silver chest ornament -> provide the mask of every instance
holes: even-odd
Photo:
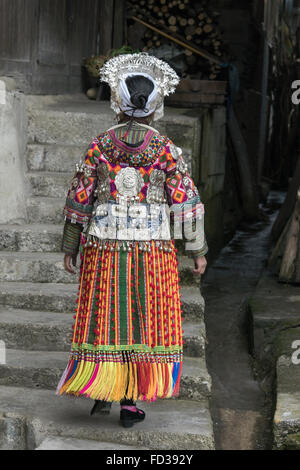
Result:
[[[97,200],[99,204],[102,204],[108,201],[110,195],[110,191],[109,170],[108,166],[104,163],[99,163],[99,165],[97,169],[98,185],[96,190],[94,191],[94,195],[97,196]]]
[[[182,156],[182,150],[181,148],[176,146],[173,144],[170,145],[170,150],[171,154],[174,159],[174,160],[178,160],[179,157]]]
[[[150,177],[150,184],[147,193],[147,201],[149,204],[166,202],[164,196],[164,184],[166,179],[164,171],[155,169],[151,172]]]
[[[144,181],[142,176],[140,172],[134,168],[130,167],[126,167],[119,171],[115,179],[115,183],[118,193],[122,196],[136,200],[137,195],[141,190],[144,185]]]
[[[76,191],[79,185],[79,179],[78,177],[74,177],[71,183],[71,187],[69,195],[70,199],[74,199],[76,195]]]

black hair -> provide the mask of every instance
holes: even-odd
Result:
[[[136,76],[126,77],[126,84],[128,88],[131,97],[131,101],[134,106],[138,109],[145,109],[146,104],[149,96],[152,92],[154,88],[153,82],[148,78],[141,75],[134,75]]]

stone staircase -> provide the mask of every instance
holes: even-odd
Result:
[[[205,361],[205,327],[203,318],[204,304],[198,286],[194,282],[190,273],[191,261],[184,257],[180,257],[185,344],[183,374],[179,399],[162,400],[152,404],[142,404],[148,418],[130,431],[120,428],[118,421],[119,406],[114,405],[110,417],[89,417],[92,400],[57,397],[54,392],[68,359],[78,277],[70,275],[63,270],[63,255],[60,251],[62,231],[62,211],[68,185],[73,175],[74,164],[79,161],[93,137],[113,123],[107,104],[87,102],[83,99],[78,102],[32,97],[28,97],[28,143],[26,155],[27,172],[24,176],[28,190],[27,225],[0,225],[0,338],[6,344],[6,362],[0,366],[0,449],[45,449],[81,447],[104,449],[214,449],[214,441],[209,402],[211,384]],[[172,115],[165,119],[183,140],[189,141],[183,132],[181,115],[177,119]]]

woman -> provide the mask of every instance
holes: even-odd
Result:
[[[197,189],[188,173],[180,149],[150,126],[152,120],[163,117],[163,97],[174,91],[179,79],[175,72],[164,62],[146,54],[131,54],[116,57],[108,61],[101,70],[101,78],[110,85],[112,109],[117,113],[119,124],[94,139],[82,163],[78,167],[68,193],[64,213],[66,218],[62,248],[65,254],[64,263],[66,271],[75,275],[70,262],[75,266],[81,238],[81,260],[79,288],[70,360],[58,386],[57,393],[88,397],[96,400],[92,412],[108,413],[112,402],[121,402],[120,420],[123,426],[129,427],[145,418],[145,413],[136,407],[136,400],[152,401],[178,395],[181,371],[183,350],[181,320],[181,308],[175,244],[171,236],[170,208],[175,231],[184,226],[184,237],[188,244],[188,255],[194,258],[195,265],[194,274],[201,274],[205,272],[207,247],[203,227],[203,208]]]

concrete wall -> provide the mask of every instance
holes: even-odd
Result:
[[[226,159],[227,155],[226,146],[226,110],[224,106],[218,106],[211,108],[207,108],[202,116],[201,125],[202,130],[200,139],[201,143],[200,145],[199,186],[201,197],[205,205],[205,229],[210,249],[210,256],[214,257],[224,245],[224,194],[226,190],[224,186],[226,167]]]
[[[0,79],[0,183],[0,223],[21,223],[26,221],[26,205],[24,177],[24,161],[26,149],[26,141],[27,127],[25,111],[25,102],[24,95],[14,90],[14,81],[7,79]]]

